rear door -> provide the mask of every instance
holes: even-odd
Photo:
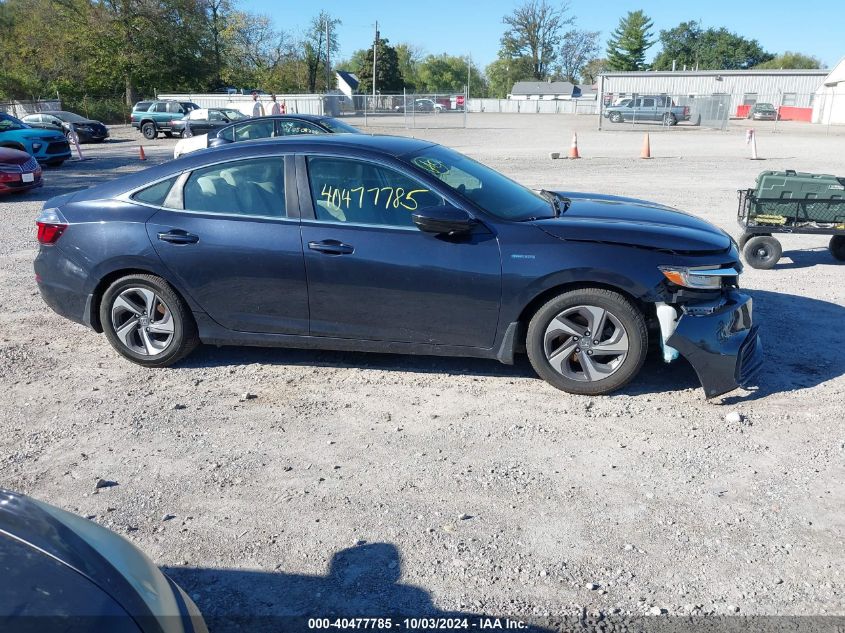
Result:
[[[182,175],[157,212],[147,223],[148,235],[162,261],[179,284],[214,321],[231,330],[263,333],[306,334],[308,330],[308,311],[307,290],[295,198],[290,200],[294,169],[292,157],[273,156],[229,161],[200,168]]]
[[[410,219],[414,209],[444,205],[444,197],[412,173],[392,165],[357,157],[313,155],[296,157],[302,218],[302,241],[309,289],[310,329],[312,335],[343,338],[489,348],[494,344],[501,296],[501,264],[497,237],[482,224],[469,236],[452,238],[420,232]]]

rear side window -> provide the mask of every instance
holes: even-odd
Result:
[[[246,123],[235,126],[235,140],[239,141],[269,138],[274,136],[274,124],[273,120],[263,120],[254,122]]]
[[[164,203],[170,191],[178,176],[173,177],[150,186],[135,193],[131,198],[136,201],[156,206],[164,206]]]
[[[217,137],[226,140],[230,142],[234,142],[234,132],[235,126],[229,126],[229,127],[222,129],[217,133]]]
[[[134,110],[140,112],[147,112],[152,102],[144,101],[141,102],[139,102],[135,105]]]
[[[192,173],[184,187],[184,210],[218,214],[281,218],[286,216],[284,184],[284,157],[273,157],[229,162],[197,170]]]

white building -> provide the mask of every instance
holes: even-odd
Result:
[[[517,100],[569,100],[576,96],[577,87],[573,83],[560,81],[556,82],[546,81],[521,81],[515,83],[510,94],[506,95],[508,99]]]
[[[813,106],[812,119],[813,123],[828,124],[845,124],[845,58],[843,58],[825,78],[822,84],[816,91]]]
[[[818,88],[829,74],[829,70],[753,70],[746,70],[607,72],[599,77],[599,92],[605,94],[605,102],[614,102],[620,98],[634,94],[647,95],[659,95],[664,94],[686,99],[704,96],[730,96],[729,112],[731,116],[743,116],[743,106],[750,106],[756,103],[771,103],[777,108],[792,108],[796,117],[809,121]]]

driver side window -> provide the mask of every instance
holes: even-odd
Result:
[[[331,157],[308,157],[308,171],[316,219],[332,222],[345,222],[359,224],[413,227],[411,214],[418,209],[445,205],[444,199],[425,185],[395,170],[365,161]]]

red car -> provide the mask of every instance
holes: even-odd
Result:
[[[25,191],[43,185],[42,170],[35,158],[23,151],[4,147],[0,147],[0,194]]]

